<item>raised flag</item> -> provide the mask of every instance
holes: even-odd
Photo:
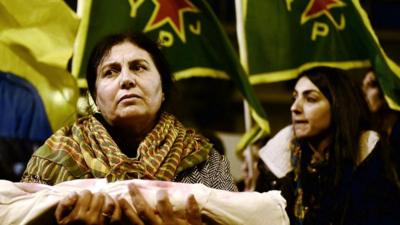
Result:
[[[0,76],[5,76],[8,74],[12,74],[22,78],[31,84],[36,89],[42,100],[52,131],[54,131],[67,123],[76,119],[76,103],[78,96],[78,91],[75,78],[67,71],[67,65],[68,61],[72,55],[72,49],[79,23],[79,21],[77,17],[62,0],[32,0],[28,1],[20,0],[1,0],[0,6]],[[7,107],[4,105],[0,105],[0,107]]]
[[[246,53],[244,61],[246,63],[252,84],[266,83],[294,78],[301,72],[312,67],[320,65],[336,67],[344,69],[373,67],[376,72],[386,98],[391,108],[400,110],[400,68],[393,61],[388,58],[381,47],[368,19],[367,15],[360,5],[359,0],[283,0],[267,0],[263,1],[255,0],[241,0],[241,6],[243,10],[243,17],[239,20],[243,26],[243,37],[239,37],[241,51]]]
[[[143,32],[153,39],[162,42],[163,50],[171,66],[176,80],[193,77],[208,77],[224,79],[231,79],[242,93],[252,109],[253,118],[265,131],[269,133],[269,125],[262,107],[255,95],[251,86],[234,50],[216,17],[204,0],[141,0],[137,1],[127,0],[116,0],[112,1],[106,0],[86,0],[80,9],[82,14],[82,25],[79,30],[77,52],[73,62],[73,74],[80,78],[80,86],[85,86],[84,77],[88,55],[99,40],[110,34],[124,32]]]

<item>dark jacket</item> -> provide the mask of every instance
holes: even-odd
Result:
[[[394,177],[390,166],[384,163],[385,148],[378,142],[374,148],[353,172],[348,173],[338,185],[334,185],[332,179],[332,170],[327,164],[316,177],[316,179],[309,179],[310,183],[303,187],[305,194],[307,189],[319,193],[314,193],[317,198],[317,203],[318,207],[311,207],[307,213],[303,224],[306,225],[369,225],[391,225],[400,224],[400,196],[398,184]],[[259,164],[260,175],[257,181],[256,187],[256,191],[263,192],[271,190],[281,190],[283,195],[287,201],[287,212],[290,218],[292,224],[297,224],[293,216],[294,208],[296,182],[294,180],[294,174],[293,170],[289,172],[283,177],[277,178],[264,162],[261,158]]]

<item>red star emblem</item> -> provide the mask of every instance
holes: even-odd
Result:
[[[301,24],[303,24],[307,22],[307,21],[311,19],[316,18],[324,14],[330,19],[332,19],[332,16],[330,12],[330,9],[336,7],[344,7],[345,3],[340,0],[311,0],[302,15],[301,20]]]
[[[151,17],[144,30],[144,32],[150,31],[158,28],[167,23],[169,23],[180,39],[184,42],[186,41],[185,36],[185,32],[183,14],[185,12],[200,12],[189,0],[153,0],[156,7]]]

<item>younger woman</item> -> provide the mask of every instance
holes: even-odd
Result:
[[[400,218],[400,201],[398,185],[396,174],[391,165],[385,162],[385,149],[379,140],[379,136],[376,132],[369,130],[369,124],[368,109],[359,88],[348,79],[344,71],[337,69],[325,67],[316,67],[301,74],[296,83],[293,93],[294,102],[291,107],[292,125],[284,129],[262,148],[260,152],[260,174],[256,190],[261,191],[267,191],[273,189],[280,189],[288,202],[287,210],[293,224],[317,225],[344,224],[360,225],[369,224],[399,224]]]

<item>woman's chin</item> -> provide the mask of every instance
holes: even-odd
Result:
[[[294,135],[297,139],[305,139],[305,138],[309,137],[309,134],[306,130],[302,129],[297,129],[295,128],[293,129]]]
[[[130,118],[130,119],[138,117],[136,118],[139,118],[145,116],[146,112],[145,111],[140,109],[140,108],[133,105],[131,106],[125,107],[122,109],[118,110],[117,115],[117,117],[122,119],[125,118]]]
[[[119,124],[136,122],[139,123],[142,121],[153,121],[156,116],[155,114],[149,113],[141,110],[133,109],[126,109],[124,110],[119,112],[115,118],[115,122],[116,122]]]

